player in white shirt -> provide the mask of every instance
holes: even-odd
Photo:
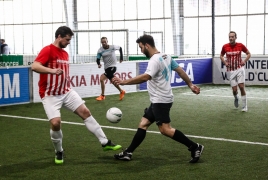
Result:
[[[100,68],[103,66],[100,63],[101,56],[103,58],[104,66],[105,73],[102,74],[100,78],[101,87],[101,91],[102,91],[100,96],[95,99],[99,101],[105,100],[105,80],[109,79],[110,81],[114,76],[115,71],[116,73],[117,66],[116,68],[117,60],[115,53],[116,50],[119,50],[120,54],[120,64],[123,60],[123,56],[122,49],[120,46],[116,45],[109,45],[106,37],[102,37],[101,40],[102,47],[100,47],[97,53],[97,59],[96,61],[98,65],[98,68]],[[121,100],[124,98],[125,92],[125,91],[121,89],[119,85],[113,85],[119,90],[120,94],[119,100]]]
[[[200,94],[200,88],[192,84],[191,80],[189,78],[185,72],[170,56],[160,52],[156,49],[153,37],[149,35],[144,35],[136,40],[140,48],[142,53],[146,55],[150,59],[145,73],[129,79],[125,80],[120,79],[116,77],[112,78],[112,82],[117,85],[125,85],[140,84],[147,81],[147,87],[150,98],[151,103],[149,107],[145,109],[143,117],[142,117],[136,133],[131,143],[126,150],[118,154],[113,155],[115,158],[121,160],[131,160],[132,154],[137,147],[141,144],[144,139],[146,135],[146,131],[150,125],[156,122],[160,132],[164,135],[171,138],[176,141],[181,143],[188,147],[188,150],[191,151],[191,155],[192,159],[188,162],[192,163],[196,163],[199,159],[204,148],[204,146],[200,144],[196,143],[192,141],[188,138],[180,131],[176,129],[171,127],[170,122],[171,122],[169,113],[172,106],[174,100],[172,91],[171,86],[171,76],[172,70],[176,71],[180,77],[184,80],[191,90],[196,94]]]

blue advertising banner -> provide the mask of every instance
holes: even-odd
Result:
[[[200,59],[194,59],[180,60],[176,60],[176,61],[184,70],[194,84],[199,84],[212,83],[212,58],[204,58]],[[172,71],[171,87],[175,87],[180,86],[185,86],[186,84],[178,75],[175,71]],[[139,65],[139,74],[143,74],[146,70],[148,63],[149,62],[140,62]],[[147,90],[147,82],[140,84],[140,90]]]
[[[4,68],[0,68],[0,106],[13,104],[30,102],[29,80],[29,68],[27,67],[22,67],[20,68],[10,68],[8,69]]]

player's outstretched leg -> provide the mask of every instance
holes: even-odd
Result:
[[[118,150],[122,148],[122,146],[121,145],[117,145],[111,142],[111,140],[107,140],[109,141],[104,145],[102,145],[103,149],[103,151],[114,150]]]

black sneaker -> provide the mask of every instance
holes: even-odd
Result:
[[[64,152],[62,151],[57,151],[55,157],[55,164],[63,164],[64,160],[63,159]]]
[[[110,141],[112,140],[108,140],[107,144],[103,145],[102,144],[103,150],[104,151],[113,150],[117,150],[122,148],[122,146],[120,145],[115,145],[115,144]]]
[[[126,150],[122,152],[118,154],[113,155],[115,156],[113,157],[120,160],[124,160],[129,161],[132,159],[132,153],[131,152],[127,152]]]
[[[189,148],[188,150],[191,151],[191,155],[192,159],[188,162],[191,163],[196,163],[199,159],[203,151],[204,147],[203,145],[197,143],[197,147],[194,149]]]

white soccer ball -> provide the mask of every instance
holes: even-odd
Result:
[[[116,123],[120,122],[120,121],[122,118],[122,111],[119,109],[115,107],[110,108],[107,112],[106,115],[107,120],[112,123]]]

